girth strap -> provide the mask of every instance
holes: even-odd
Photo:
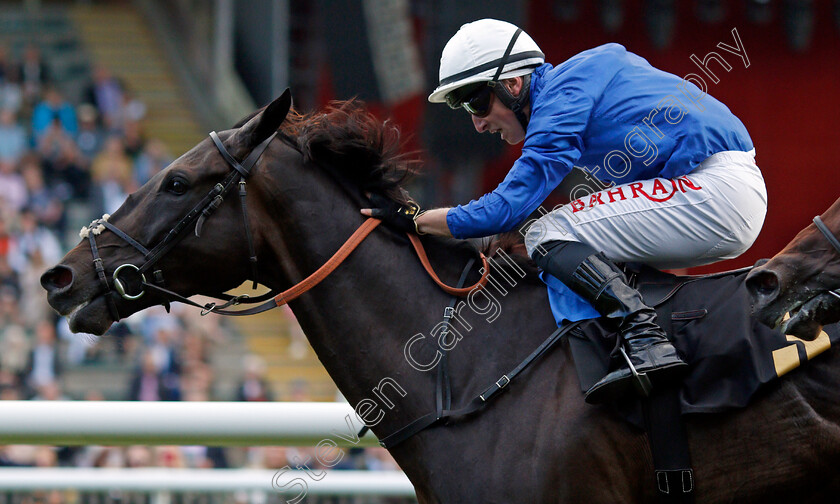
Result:
[[[442,353],[437,365],[435,393],[436,416],[440,416],[443,411],[451,408],[451,386],[450,377],[448,369],[448,351],[438,345],[434,345],[433,350]],[[442,326],[440,333],[441,338],[448,333],[452,318],[455,312],[455,307],[458,297],[453,295],[450,299],[449,304],[444,308]],[[460,288],[464,285],[466,278],[475,262],[475,258],[471,258],[467,263],[455,287]],[[363,425],[358,434],[358,438],[364,436],[370,428],[366,425]]]
[[[436,410],[440,416],[443,410],[451,408],[451,388],[450,377],[448,367],[448,355],[449,351],[437,345],[442,354],[438,367],[437,383],[436,390]],[[458,297],[453,295],[444,310],[440,338],[445,337],[449,332]],[[467,263],[457,283],[457,288],[462,288],[470,271],[475,263],[475,259],[471,258]]]
[[[465,416],[481,410],[490,400],[494,398],[511,383],[513,379],[560,340],[567,333],[578,326],[582,322],[576,322],[557,329],[535,350],[512,370],[504,374],[481,393],[464,406],[455,410],[446,409],[440,412],[433,412],[419,418],[388,436],[380,440],[380,445],[388,449],[392,448],[420,432],[434,425],[443,420],[447,420],[451,418]]]

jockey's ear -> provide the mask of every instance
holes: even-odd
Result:
[[[285,119],[291,107],[292,100],[290,90],[287,88],[282,95],[269,104],[268,106],[241,127],[237,135],[241,137],[248,149],[254,148],[276,131]]]
[[[514,98],[518,97],[522,90],[523,82],[523,77],[511,77],[513,78],[503,79],[501,82],[508,90]]]

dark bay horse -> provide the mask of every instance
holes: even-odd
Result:
[[[407,165],[397,154],[398,133],[350,102],[305,117],[290,113],[288,92],[238,127],[218,134],[224,149],[241,161],[279,130],[251,169],[246,197],[248,226],[243,223],[243,209],[234,193],[203,221],[199,237],[190,226],[177,241],[166,241],[173,227],[233,171],[211,138],[203,141],[129,197],[107,222],[146,247],[169,243],[150,273],[159,269],[166,288],[184,295],[215,295],[253,276],[249,256],[256,256],[260,282],[274,289],[286,289],[319,268],[365,220],[358,209],[369,207],[368,190],[404,198],[398,183]],[[585,405],[567,341],[563,340],[480,414],[425,430],[390,450],[414,485],[421,503],[639,503],[656,501],[651,455],[645,434],[613,416],[605,407]],[[404,236],[380,225],[325,281],[289,303],[319,358],[351,405],[365,404],[374,433],[381,439],[435,409],[434,373],[421,371],[408,361],[428,362],[433,351],[425,347],[451,298],[430,279]],[[749,408],[722,414],[686,418],[699,503],[835,502],[840,488],[840,406],[835,393],[840,376],[840,356],[831,348],[816,362],[765,388]],[[544,288],[533,267],[519,260],[525,277],[515,276],[516,285],[505,284],[507,295],[487,288],[483,298],[476,296],[448,338],[453,407],[461,405],[518,363],[556,328]],[[157,290],[131,301],[112,292],[114,269],[130,263],[138,270],[149,258],[108,227],[94,237],[104,272],[100,277],[92,260],[90,240],[86,239],[41,278],[52,307],[69,318],[73,330],[103,334],[117,318],[166,300]],[[457,240],[423,236],[422,241],[441,278],[452,285],[476,253],[472,245]],[[405,343],[418,336],[423,340],[407,358]],[[479,274],[475,266],[466,284],[475,283]],[[136,287],[122,286],[136,297]],[[130,274],[118,277],[130,284]]]
[[[786,334],[792,334],[807,340],[813,339],[819,332],[820,326],[840,321],[840,294],[834,291],[840,289],[840,243],[836,242],[840,232],[840,200],[837,200],[829,209],[803,230],[780,252],[767,262],[753,269],[747,277],[746,283],[753,300],[753,314],[770,328],[784,323]],[[791,318],[782,320],[789,312]]]

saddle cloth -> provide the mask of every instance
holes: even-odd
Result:
[[[782,334],[779,329],[769,329],[750,316],[750,299],[743,282],[750,268],[699,277],[681,277],[662,272],[646,266],[629,264],[626,270],[648,304],[656,308],[659,322],[690,365],[680,392],[680,406],[682,414],[719,412],[746,406],[760,388],[814,358],[840,342],[840,329],[836,323],[825,327],[822,332],[813,342]],[[583,321],[579,331],[573,331],[569,338],[582,391],[586,391],[608,372],[617,335],[613,326],[603,318]],[[626,404],[616,404],[617,411],[637,426],[642,421],[635,398],[628,398]]]

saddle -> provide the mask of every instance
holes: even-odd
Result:
[[[659,323],[691,366],[679,392],[679,406],[681,414],[714,413],[745,407],[760,388],[810,360],[840,341],[840,328],[835,324],[827,326],[815,341],[808,342],[762,325],[750,316],[750,299],[743,282],[750,268],[702,276],[676,276],[644,265],[628,264],[624,268],[631,281],[641,293],[647,304],[656,309]],[[569,338],[582,392],[606,374],[613,361],[611,355],[616,343],[616,330],[600,319],[583,321],[578,330],[571,333]],[[631,400],[626,404],[617,404],[616,409],[631,423],[641,426],[641,418],[635,401]]]
[[[750,300],[743,282],[750,268],[703,276],[676,276],[643,265],[627,264],[624,271],[648,304],[656,309],[659,323],[690,366],[682,384],[676,383],[664,390],[655,390],[650,398],[627,397],[609,405],[613,411],[630,423],[646,431],[653,459],[655,483],[660,501],[678,504],[693,504],[695,484],[686,432],[681,417],[687,414],[715,413],[745,407],[761,388],[823,352],[840,340],[840,330],[836,324],[824,327],[822,333],[811,343],[762,325],[750,316]],[[584,321],[568,335],[582,394],[610,370],[618,337],[614,328],[605,324],[605,318]]]

